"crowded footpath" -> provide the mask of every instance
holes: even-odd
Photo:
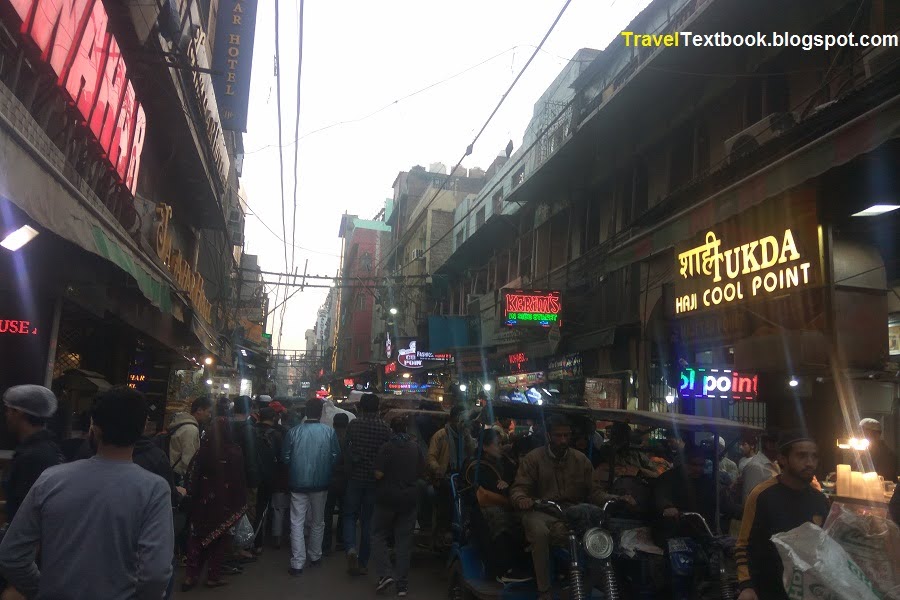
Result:
[[[897,551],[900,500],[894,491],[883,519],[874,511],[854,515],[824,492],[834,487],[832,472],[821,482],[818,443],[802,430],[765,432],[720,420],[616,410],[597,413],[570,407],[506,407],[501,403],[426,410],[383,410],[378,394],[364,394],[350,412],[321,397],[288,407],[268,397],[195,398],[188,413],[174,414],[164,432],[145,437],[148,407],[140,391],[115,387],[95,397],[88,438],[59,441],[45,426],[58,407],[54,394],[38,385],[9,388],[3,396],[8,427],[19,443],[4,482],[7,521],[0,544],[1,599],[167,599],[200,586],[226,587],[234,576],[251,577],[267,546],[290,549],[283,576],[302,590],[304,576],[327,560],[346,562],[347,575],[359,579],[359,592],[408,596],[411,556],[415,550],[450,558],[449,597],[584,598],[638,597],[772,599],[802,597],[792,593],[792,579],[811,551],[819,562],[833,549],[819,532],[836,520],[846,529],[865,518],[868,555],[840,549],[874,598],[898,598]],[[863,453],[886,482],[897,480],[897,458],[881,439],[881,423],[871,418],[858,423],[868,449]],[[856,584],[839,573],[819,573],[821,590],[846,594]],[[724,436],[699,437],[702,428],[726,427]],[[640,525],[618,533],[617,521]],[[651,573],[648,564],[662,565],[660,573]],[[482,565],[473,575],[472,556]]]

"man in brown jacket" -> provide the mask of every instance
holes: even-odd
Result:
[[[475,442],[465,425],[466,415],[464,407],[456,404],[451,410],[448,423],[434,434],[430,440],[427,458],[427,468],[428,474],[435,483],[439,482],[452,473],[461,471],[466,458],[474,454]],[[462,437],[462,444],[458,443]]]
[[[542,600],[551,598],[551,581],[549,565],[551,539],[561,544],[566,535],[566,526],[559,519],[544,513],[531,510],[536,500],[553,501],[565,508],[584,503],[599,505],[614,497],[603,492],[594,481],[592,463],[582,452],[568,450],[572,434],[572,427],[568,420],[560,415],[553,415],[546,421],[549,438],[548,445],[531,451],[521,460],[515,481],[510,492],[510,500],[517,509],[523,511],[523,523],[527,539],[531,545],[536,582]]]

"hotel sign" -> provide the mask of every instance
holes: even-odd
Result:
[[[704,310],[732,305],[748,301],[770,298],[819,285],[822,280],[820,269],[818,229],[813,210],[800,214],[794,214],[792,218],[763,218],[764,212],[752,211],[701,234],[701,238],[676,248],[677,271],[669,310],[676,316],[692,315]]]
[[[741,372],[726,369],[684,368],[680,373],[680,381],[679,394],[685,398],[716,398],[739,401],[756,401],[758,397],[758,375],[741,371]]]
[[[257,9],[257,0],[224,0],[219,4],[213,62],[214,69],[224,74],[215,77],[215,88],[219,106],[219,115],[224,129],[243,132],[247,132],[247,117]]]
[[[205,282],[203,278],[198,272],[194,271],[190,263],[178,249],[173,248],[172,238],[168,227],[172,216],[172,208],[166,204],[160,203],[155,210],[158,221],[153,240],[154,248],[159,258],[167,267],[179,288],[187,293],[194,310],[208,322],[211,322],[211,304],[208,300],[205,291]]]
[[[49,65],[56,77],[56,85],[65,92],[69,104],[79,112],[83,124],[91,133],[118,180],[134,194],[136,189],[146,127],[146,116],[128,76],[128,70],[116,39],[108,29],[109,19],[102,0],[5,0],[20,20],[19,32],[38,50],[40,60]]]
[[[552,323],[560,323],[561,309],[560,291],[524,290],[503,290],[502,306],[504,323],[508,326],[549,327]]]

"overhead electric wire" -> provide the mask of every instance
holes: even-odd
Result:
[[[443,181],[441,185],[421,211],[426,212],[446,186],[465,158],[472,154],[475,145],[514,88],[543,46],[570,5],[572,0],[567,0],[538,45],[518,74],[504,93],[487,119],[466,149],[462,156]],[[376,269],[383,264],[387,258],[391,256],[399,246],[399,240],[375,267]]]
[[[290,270],[288,260],[285,206],[283,154],[282,139],[281,83],[280,46],[280,38],[279,31],[280,27],[279,8],[279,0],[275,0],[274,4],[275,12],[275,61],[276,91],[277,119],[278,127],[279,161],[281,201],[282,221],[282,237],[285,243],[284,249],[285,271]]]
[[[283,147],[291,146],[311,135],[342,125],[362,122],[404,101],[461,76],[498,58],[518,48],[531,45],[516,45],[466,68],[454,74],[405,95],[359,118],[337,121],[311,131],[287,143]],[[276,146],[269,144],[244,153],[248,156]]]

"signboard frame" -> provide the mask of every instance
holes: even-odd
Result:
[[[502,289],[501,304],[502,319],[505,326],[510,327],[538,327],[549,328],[553,325],[561,326],[562,296],[560,290],[544,290]]]

